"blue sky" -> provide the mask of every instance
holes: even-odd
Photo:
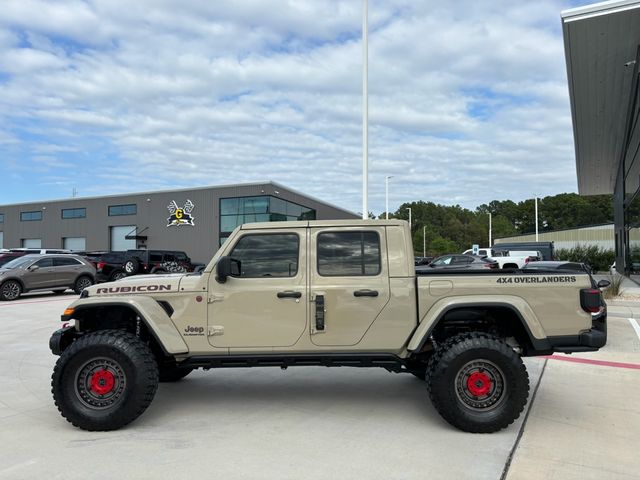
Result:
[[[361,207],[361,0],[242,0],[184,0],[178,10],[174,1],[74,0],[8,0],[0,13],[0,162],[4,179],[0,194],[0,204],[70,197],[74,188],[83,196],[269,180],[279,182],[357,212]],[[391,174],[390,209],[406,201],[421,200],[474,207],[494,199],[521,199],[576,190],[575,162],[559,11],[584,3],[560,1],[443,2],[404,0],[370,0],[369,78],[370,82],[370,210],[380,214],[384,208],[384,177]]]

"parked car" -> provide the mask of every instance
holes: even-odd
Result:
[[[107,251],[74,251],[73,253],[81,256],[86,259],[96,267],[102,256],[110,252]]]
[[[97,263],[97,278],[98,282],[114,281],[129,275],[144,274],[167,273],[182,273],[193,272],[200,264],[194,264],[184,251],[157,250],[129,250],[125,252],[111,252],[102,256]]]
[[[587,265],[578,262],[562,261],[537,261],[529,263],[522,268],[522,270],[527,272],[536,271],[541,271],[553,273],[562,272],[591,273],[591,271]]]
[[[23,293],[36,290],[51,290],[55,293],[62,293],[70,287],[78,294],[95,283],[95,268],[86,260],[79,256],[67,254],[55,255],[40,255],[28,254],[12,260],[0,268],[0,300],[8,301],[17,299]]]
[[[492,248],[495,250],[508,251],[539,251],[541,254],[541,260],[550,261],[555,260],[555,255],[554,242],[542,241],[537,242],[533,241],[534,242],[514,242],[494,244]]]
[[[529,263],[538,261],[542,259],[542,254],[538,251],[503,251],[500,255],[493,257],[486,257],[496,261],[500,269],[521,269]]]
[[[5,251],[7,252],[0,253],[0,267],[13,260],[27,254],[20,252],[15,252]]]
[[[429,272],[433,269],[453,270],[472,269],[474,270],[479,269],[483,270],[498,269],[498,263],[494,260],[478,256],[459,254],[448,254],[435,258],[429,265],[422,267],[417,267],[415,272]]]
[[[414,260],[414,265],[416,266],[423,265],[427,265],[435,258],[433,257],[415,257]]]

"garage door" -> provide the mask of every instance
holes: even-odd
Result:
[[[38,249],[42,248],[41,242],[42,243],[40,238],[32,238],[30,239],[22,239],[21,243],[21,247],[26,248],[38,248]]]
[[[0,231],[0,248],[4,248],[3,239],[3,232]]]
[[[74,251],[86,251],[86,237],[67,237],[63,239],[63,248]]]
[[[125,236],[130,235],[136,235],[136,226],[131,225],[129,226],[114,226],[110,227],[110,249],[113,251],[124,251],[136,248],[136,239],[126,239]]]

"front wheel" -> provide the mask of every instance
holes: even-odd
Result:
[[[464,431],[475,433],[490,433],[503,429],[515,421],[523,410],[527,400],[529,389],[529,381],[528,374],[520,356],[501,339],[482,333],[460,334],[448,340],[438,349],[429,362],[426,375],[430,397],[434,406],[443,418],[452,425]]]
[[[22,292],[22,288],[19,282],[13,280],[9,280],[0,285],[0,299],[8,301],[16,300],[20,296]]]
[[[119,330],[105,330],[86,334],[77,340],[62,353],[55,366],[51,382],[54,401],[63,417],[75,426],[88,431],[105,431],[118,429],[134,420],[144,412],[153,399],[158,385],[158,368],[154,357],[149,347],[133,334]]]

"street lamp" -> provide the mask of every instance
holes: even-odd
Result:
[[[363,50],[363,71],[362,75],[363,81],[363,96],[362,100],[363,104],[362,116],[363,128],[363,174],[362,178],[363,182],[362,217],[365,221],[368,217],[368,0],[363,0],[362,34]]]
[[[426,226],[427,225],[423,226],[423,257],[426,257]]]
[[[389,211],[389,191],[388,187],[389,179],[393,178],[393,176],[386,176],[385,179],[385,213],[386,215],[385,217],[388,221],[389,215],[388,216]]]
[[[411,207],[407,207],[407,209],[409,212],[409,221],[410,229],[411,231],[412,223],[412,212]]]
[[[539,237],[538,218],[538,203],[537,194],[535,197],[535,230],[536,242],[539,241]]]
[[[492,214],[493,213],[489,212],[489,243],[488,247],[491,248],[492,246]]]

